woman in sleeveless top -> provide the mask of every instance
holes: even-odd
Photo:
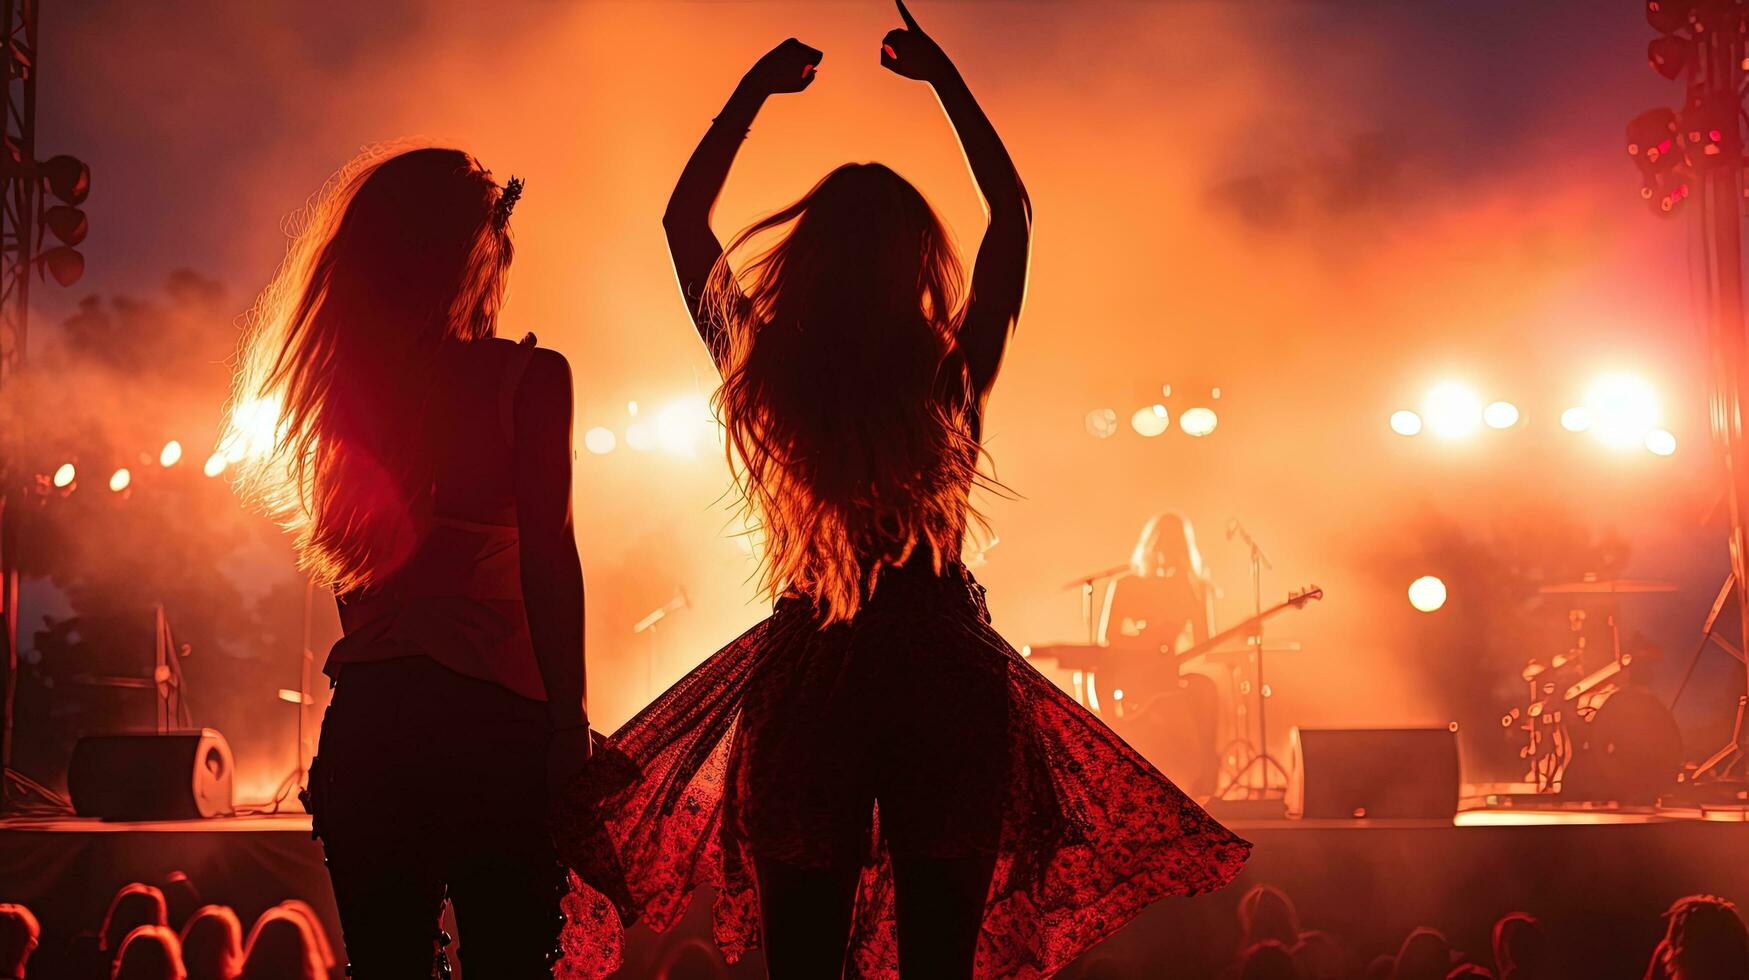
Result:
[[[885,36],[880,63],[901,76],[931,83],[960,139],[990,216],[963,305],[958,296],[961,268],[938,217],[913,186],[881,164],[849,164],[830,173],[801,199],[720,246],[708,218],[741,141],[766,97],[811,85],[822,54],[790,38],[760,60],[742,81],[686,166],[664,217],[675,266],[697,328],[724,378],[716,397],[738,483],[762,539],[764,585],[778,598],[773,615],[705,662],[610,737],[561,800],[556,840],[581,882],[568,904],[565,976],[598,976],[613,966],[621,924],[672,925],[699,884],[715,887],[715,939],[731,959],[761,942],[773,978],[900,977],[906,978],[1047,977],[1158,897],[1218,888],[1236,874],[1248,850],[1100,723],[1042,677],[991,627],[981,589],[958,559],[978,471],[980,418],[1023,299],[1031,206],[1007,152],[951,62],[899,5],[906,26]],[[776,241],[736,272],[725,259],[754,237]]]
[[[549,779],[568,779],[589,753],[583,695],[582,580],[570,514],[572,388],[568,364],[556,352],[493,338],[512,252],[508,222],[521,182],[500,187],[472,157],[457,150],[431,148],[364,155],[336,176],[308,209],[285,262],[249,317],[223,449],[239,460],[238,490],[293,532],[302,569],[337,594],[344,633],[323,667],[335,687],[305,799],[326,853],[353,975],[369,980],[430,976],[443,951],[438,918],[446,895],[454,903],[468,975],[511,979],[549,976],[564,878],[545,829]]]

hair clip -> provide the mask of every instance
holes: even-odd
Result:
[[[512,176],[505,186],[499,199],[494,206],[492,220],[495,228],[502,229],[507,223],[513,209],[520,197],[524,186],[524,181],[520,178]]]

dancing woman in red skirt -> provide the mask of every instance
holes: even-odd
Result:
[[[762,943],[772,978],[903,977],[907,980],[1049,976],[1161,896],[1201,893],[1229,882],[1250,851],[1109,730],[1041,676],[991,627],[982,589],[958,560],[979,475],[981,416],[1022,305],[1029,252],[1031,205],[1009,155],[953,64],[900,4],[904,27],[885,36],[880,63],[900,76],[931,84],[958,134],[990,217],[963,303],[961,265],[938,217],[914,186],[879,163],[838,167],[799,200],[720,246],[708,219],[742,140],[767,97],[809,87],[822,54],[791,38],[763,57],[743,79],[687,164],[663,218],[680,283],[697,328],[724,379],[715,399],[738,484],[762,537],[763,585],[777,598],[773,615],[708,659],[612,736],[562,802],[556,824],[558,847],[585,885],[569,900],[565,966],[572,976],[598,974],[616,960],[619,922],[670,926],[700,884],[716,888],[715,939],[730,958]],[[776,241],[734,270],[727,259],[755,238]]]

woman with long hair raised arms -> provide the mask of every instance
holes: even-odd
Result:
[[[1119,739],[1035,671],[990,625],[982,590],[959,560],[980,475],[982,411],[1023,304],[1032,208],[1011,158],[953,64],[900,3],[904,26],[885,35],[879,61],[896,74],[931,84],[958,135],[990,217],[963,301],[961,263],[936,212],[909,182],[879,163],[842,165],[795,202],[720,245],[708,220],[740,144],[767,97],[812,86],[822,54],[791,38],[760,59],[739,85],[687,164],[663,218],[680,283],[696,326],[724,379],[715,397],[737,483],[761,540],[762,584],[776,600],[774,614],[702,664],[611,737],[566,796],[557,820],[560,851],[625,920],[671,925],[698,884],[716,887],[716,940],[732,958],[762,939],[772,977],[1047,977],[1158,897],[1217,888],[1238,872],[1249,846],[1219,826]],[[578,900],[566,950],[585,969],[601,954],[601,903]],[[737,266],[731,260],[752,244],[764,248]]]
[[[343,632],[323,668],[335,684],[305,800],[325,849],[354,977],[429,977],[439,951],[439,914],[446,892],[455,908],[469,975],[499,978],[546,977],[558,932],[563,875],[546,832],[548,782],[567,780],[588,756],[583,664],[583,584],[570,511],[572,398],[569,366],[560,353],[494,337],[512,255],[509,219],[522,182],[497,183],[470,155],[452,148],[366,153],[341,172],[306,211],[285,262],[249,317],[222,449],[238,466],[238,490],[293,531],[302,568],[337,595]]]

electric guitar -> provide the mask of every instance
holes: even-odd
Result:
[[[1300,609],[1310,602],[1323,599],[1323,589],[1314,584],[1297,591],[1290,592],[1286,600],[1212,636],[1206,640],[1181,651],[1175,651],[1169,646],[1160,647],[1161,652],[1170,656],[1177,666],[1186,662],[1218,648],[1224,643],[1237,637],[1254,634],[1257,628],[1267,620],[1290,609]]]

